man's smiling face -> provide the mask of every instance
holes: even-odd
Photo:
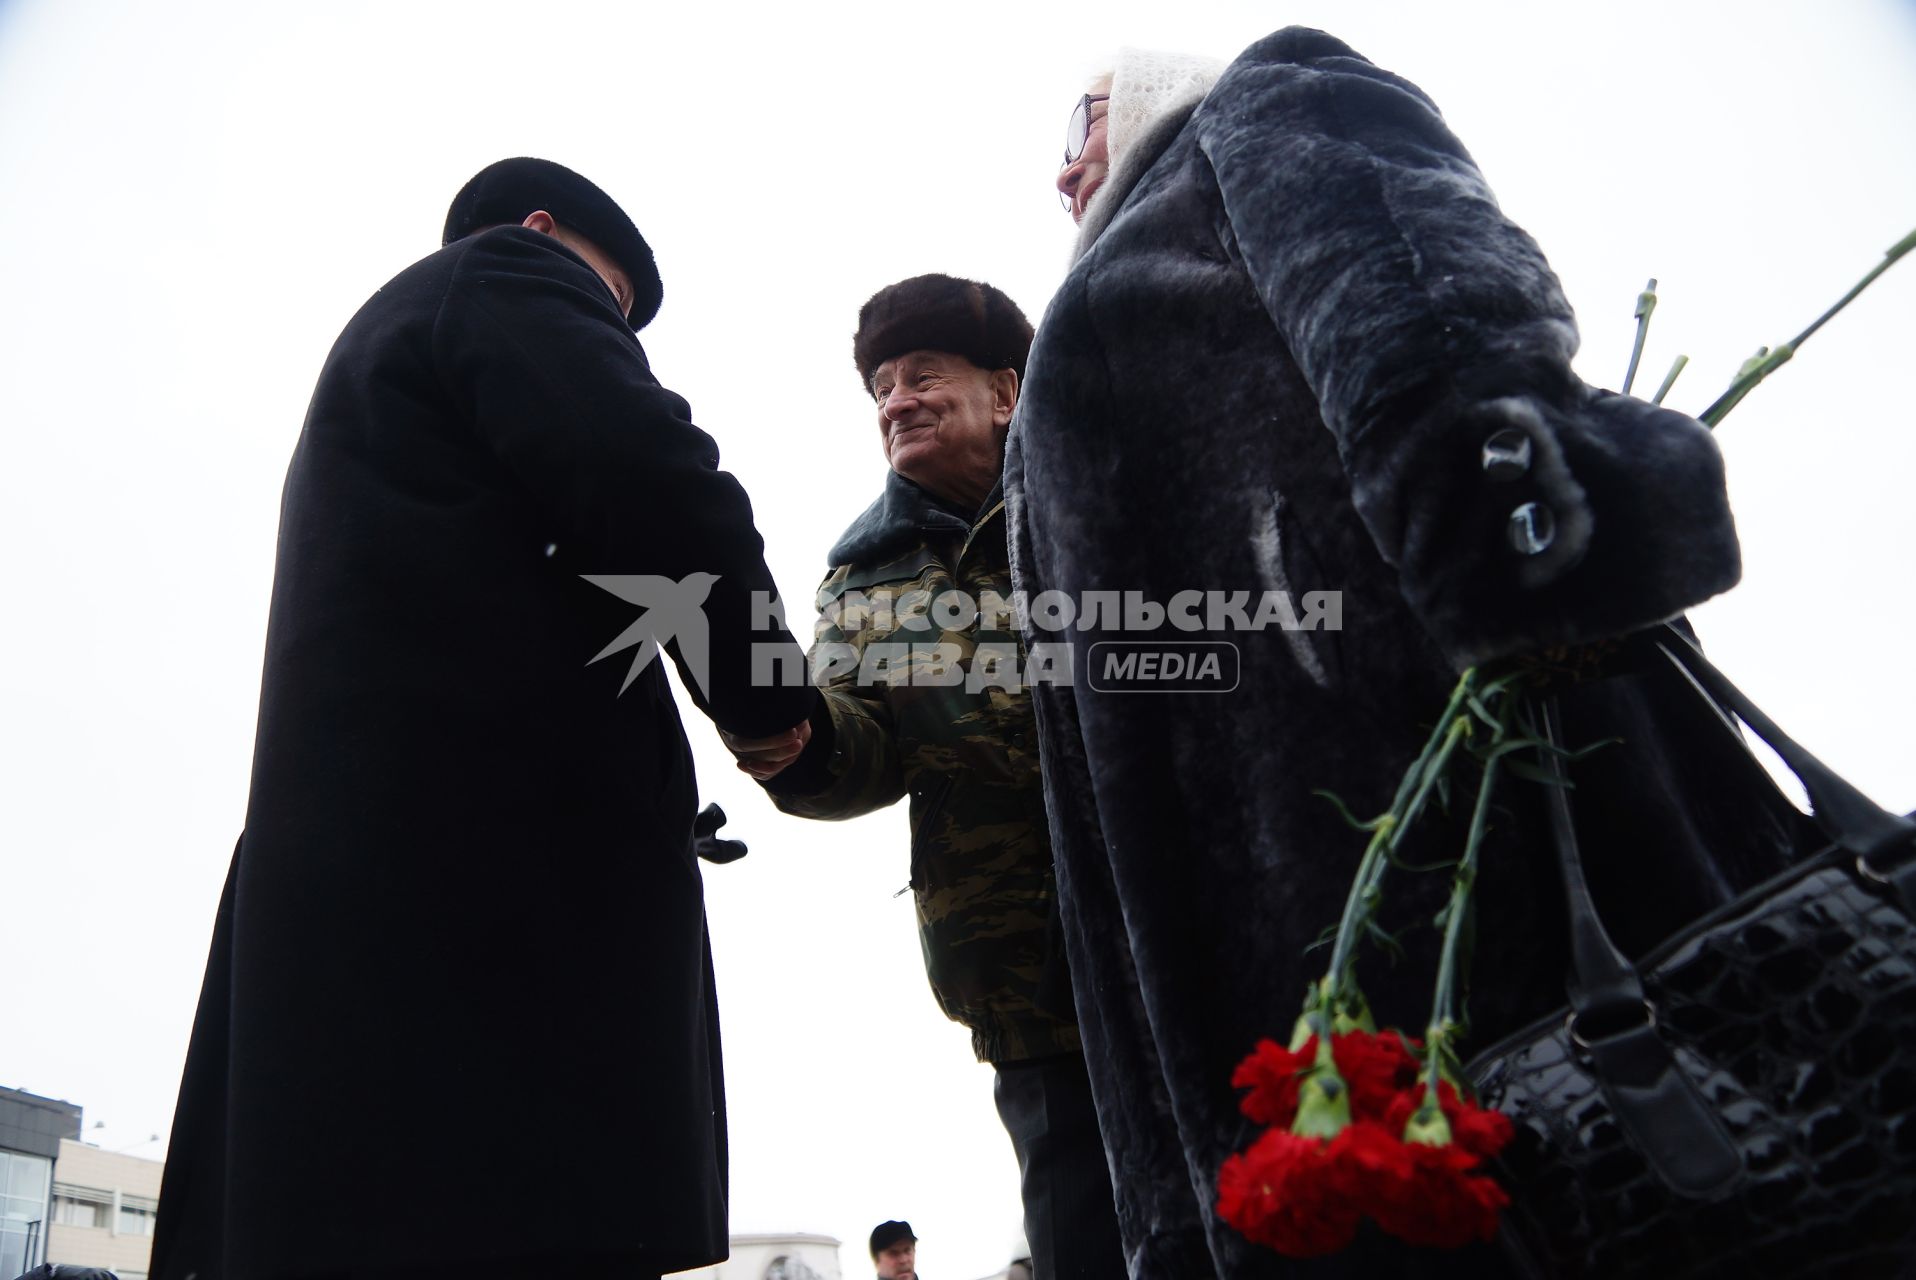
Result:
[[[966,505],[981,502],[995,484],[1002,467],[1004,438],[1016,400],[1017,376],[1011,369],[988,371],[951,352],[914,351],[881,363],[873,373],[872,390],[878,410],[882,444],[889,465],[902,476],[941,497]]]

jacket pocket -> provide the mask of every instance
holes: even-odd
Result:
[[[913,814],[909,888],[919,893],[926,891],[926,867],[934,839],[934,828],[940,819],[956,780],[954,775],[939,775],[913,786],[912,814]]]

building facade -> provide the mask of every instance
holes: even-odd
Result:
[[[796,1233],[792,1234],[736,1234],[729,1237],[730,1258],[714,1266],[677,1274],[676,1280],[843,1280],[839,1260],[840,1240],[824,1235]]]
[[[61,1141],[52,1184],[52,1215],[46,1257],[49,1262],[109,1269],[122,1280],[146,1280],[163,1165],[160,1161],[111,1152],[76,1141]]]
[[[64,1141],[79,1137],[82,1109],[70,1103],[0,1086],[0,1278],[14,1277],[48,1259],[48,1228],[52,1212],[51,1195],[54,1167]]]

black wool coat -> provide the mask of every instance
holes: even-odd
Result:
[[[1215,1217],[1217,1166],[1254,1136],[1228,1080],[1260,1036],[1284,1041],[1326,953],[1305,948],[1337,919],[1363,840],[1314,789],[1334,791],[1360,816],[1383,812],[1462,666],[1632,631],[1732,586],[1740,569],[1720,458],[1708,431],[1687,417],[1586,387],[1569,370],[1577,330],[1537,245],[1501,215],[1481,175],[1424,94],[1321,33],[1292,28],[1244,52],[1201,103],[1150,131],[1091,207],[1075,264],[1039,326],[1007,456],[1015,577],[1027,594],[1138,592],[1162,605],[1180,591],[1341,592],[1341,630],[1169,632],[1237,644],[1243,666],[1234,692],[1097,692],[1086,685],[1094,641],[1143,636],[1097,625],[1072,632],[1076,682],[1035,689],[1061,905],[1078,1010],[1133,1278],[1498,1274],[1489,1246],[1451,1254],[1414,1251],[1369,1235],[1348,1253],[1301,1265],[1249,1244]],[[1571,741],[1624,740],[1578,769],[1577,795],[1593,886],[1621,945],[1635,952],[1779,865],[1794,821],[1740,745],[1689,690],[1653,672],[1590,686],[1565,707]],[[1508,787],[1482,872],[1471,1051],[1563,1001],[1563,916],[1534,795]],[[1405,927],[1413,961],[1393,967],[1368,954],[1359,972],[1381,1020],[1422,1034],[1445,876],[1401,874],[1386,882],[1386,927]],[[1526,466],[1484,467],[1486,440],[1507,431],[1529,451]],[[1454,854],[1462,832],[1439,817],[1412,862]],[[1520,553],[1509,535],[1513,511],[1533,502],[1533,550]]]
[[[810,689],[752,687],[748,647],[757,641],[801,654],[781,623],[753,633],[753,593],[774,591],[747,498],[679,397],[659,385],[610,291],[584,261],[553,238],[517,227],[487,231],[425,258],[383,286],[348,324],[324,366],[286,479],[247,821],[222,901],[169,1152],[152,1267],[156,1280],[371,1274],[374,1269],[518,1275],[586,1259],[625,1274],[695,1267],[726,1255],[726,1139],[718,1029],[698,867],[690,843],[696,791],[687,740],[658,660],[621,695],[632,650],[587,664],[640,614],[580,574],[718,575],[704,606],[711,640],[707,714],[722,728],[762,736],[807,718]]]

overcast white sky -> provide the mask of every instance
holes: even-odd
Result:
[[[667,300],[644,339],[662,381],[686,396],[754,497],[779,582],[801,622],[827,546],[881,485],[884,461],[848,354],[857,305],[880,285],[930,269],[992,280],[1038,318],[1065,265],[1072,229],[1051,191],[1065,115],[1086,77],[1124,43],[1229,56],[1291,21],[1327,28],[1432,93],[1515,217],[1543,243],[1581,315],[1586,379],[1615,387],[1628,357],[1633,299],[1649,275],[1663,284],[1640,391],[1684,351],[1693,361],[1669,403],[1698,411],[1756,346],[1793,335],[1916,223],[1916,6],[1895,0],[1525,3],[754,5],[336,3],[319,5],[0,0],[0,1083],[81,1102],[109,1148],[167,1131],[215,903],[244,809],[280,484],[314,378],[337,330],[376,286],[436,245],[446,201],[471,172],[507,154],[541,154],[580,169],[624,202],[656,250]],[[927,995],[911,916],[903,810],[831,827],[778,816],[692,717],[704,785],[754,851],[742,864],[707,871],[732,1106],[734,1231],[805,1229],[842,1237],[847,1276],[864,1273],[864,1234],[881,1218],[909,1217],[934,1280],[979,1276],[1003,1266],[1020,1232],[1015,1167],[990,1102],[990,1076]],[[1695,615],[1716,659],[1783,723],[1886,805],[1916,808],[1916,687],[1908,665],[1916,430],[1907,374],[1916,319],[1916,264],[1904,264],[1821,334],[1722,428],[1746,564],[1744,585]],[[441,1115],[422,1097],[419,1135],[485,1118]]]

